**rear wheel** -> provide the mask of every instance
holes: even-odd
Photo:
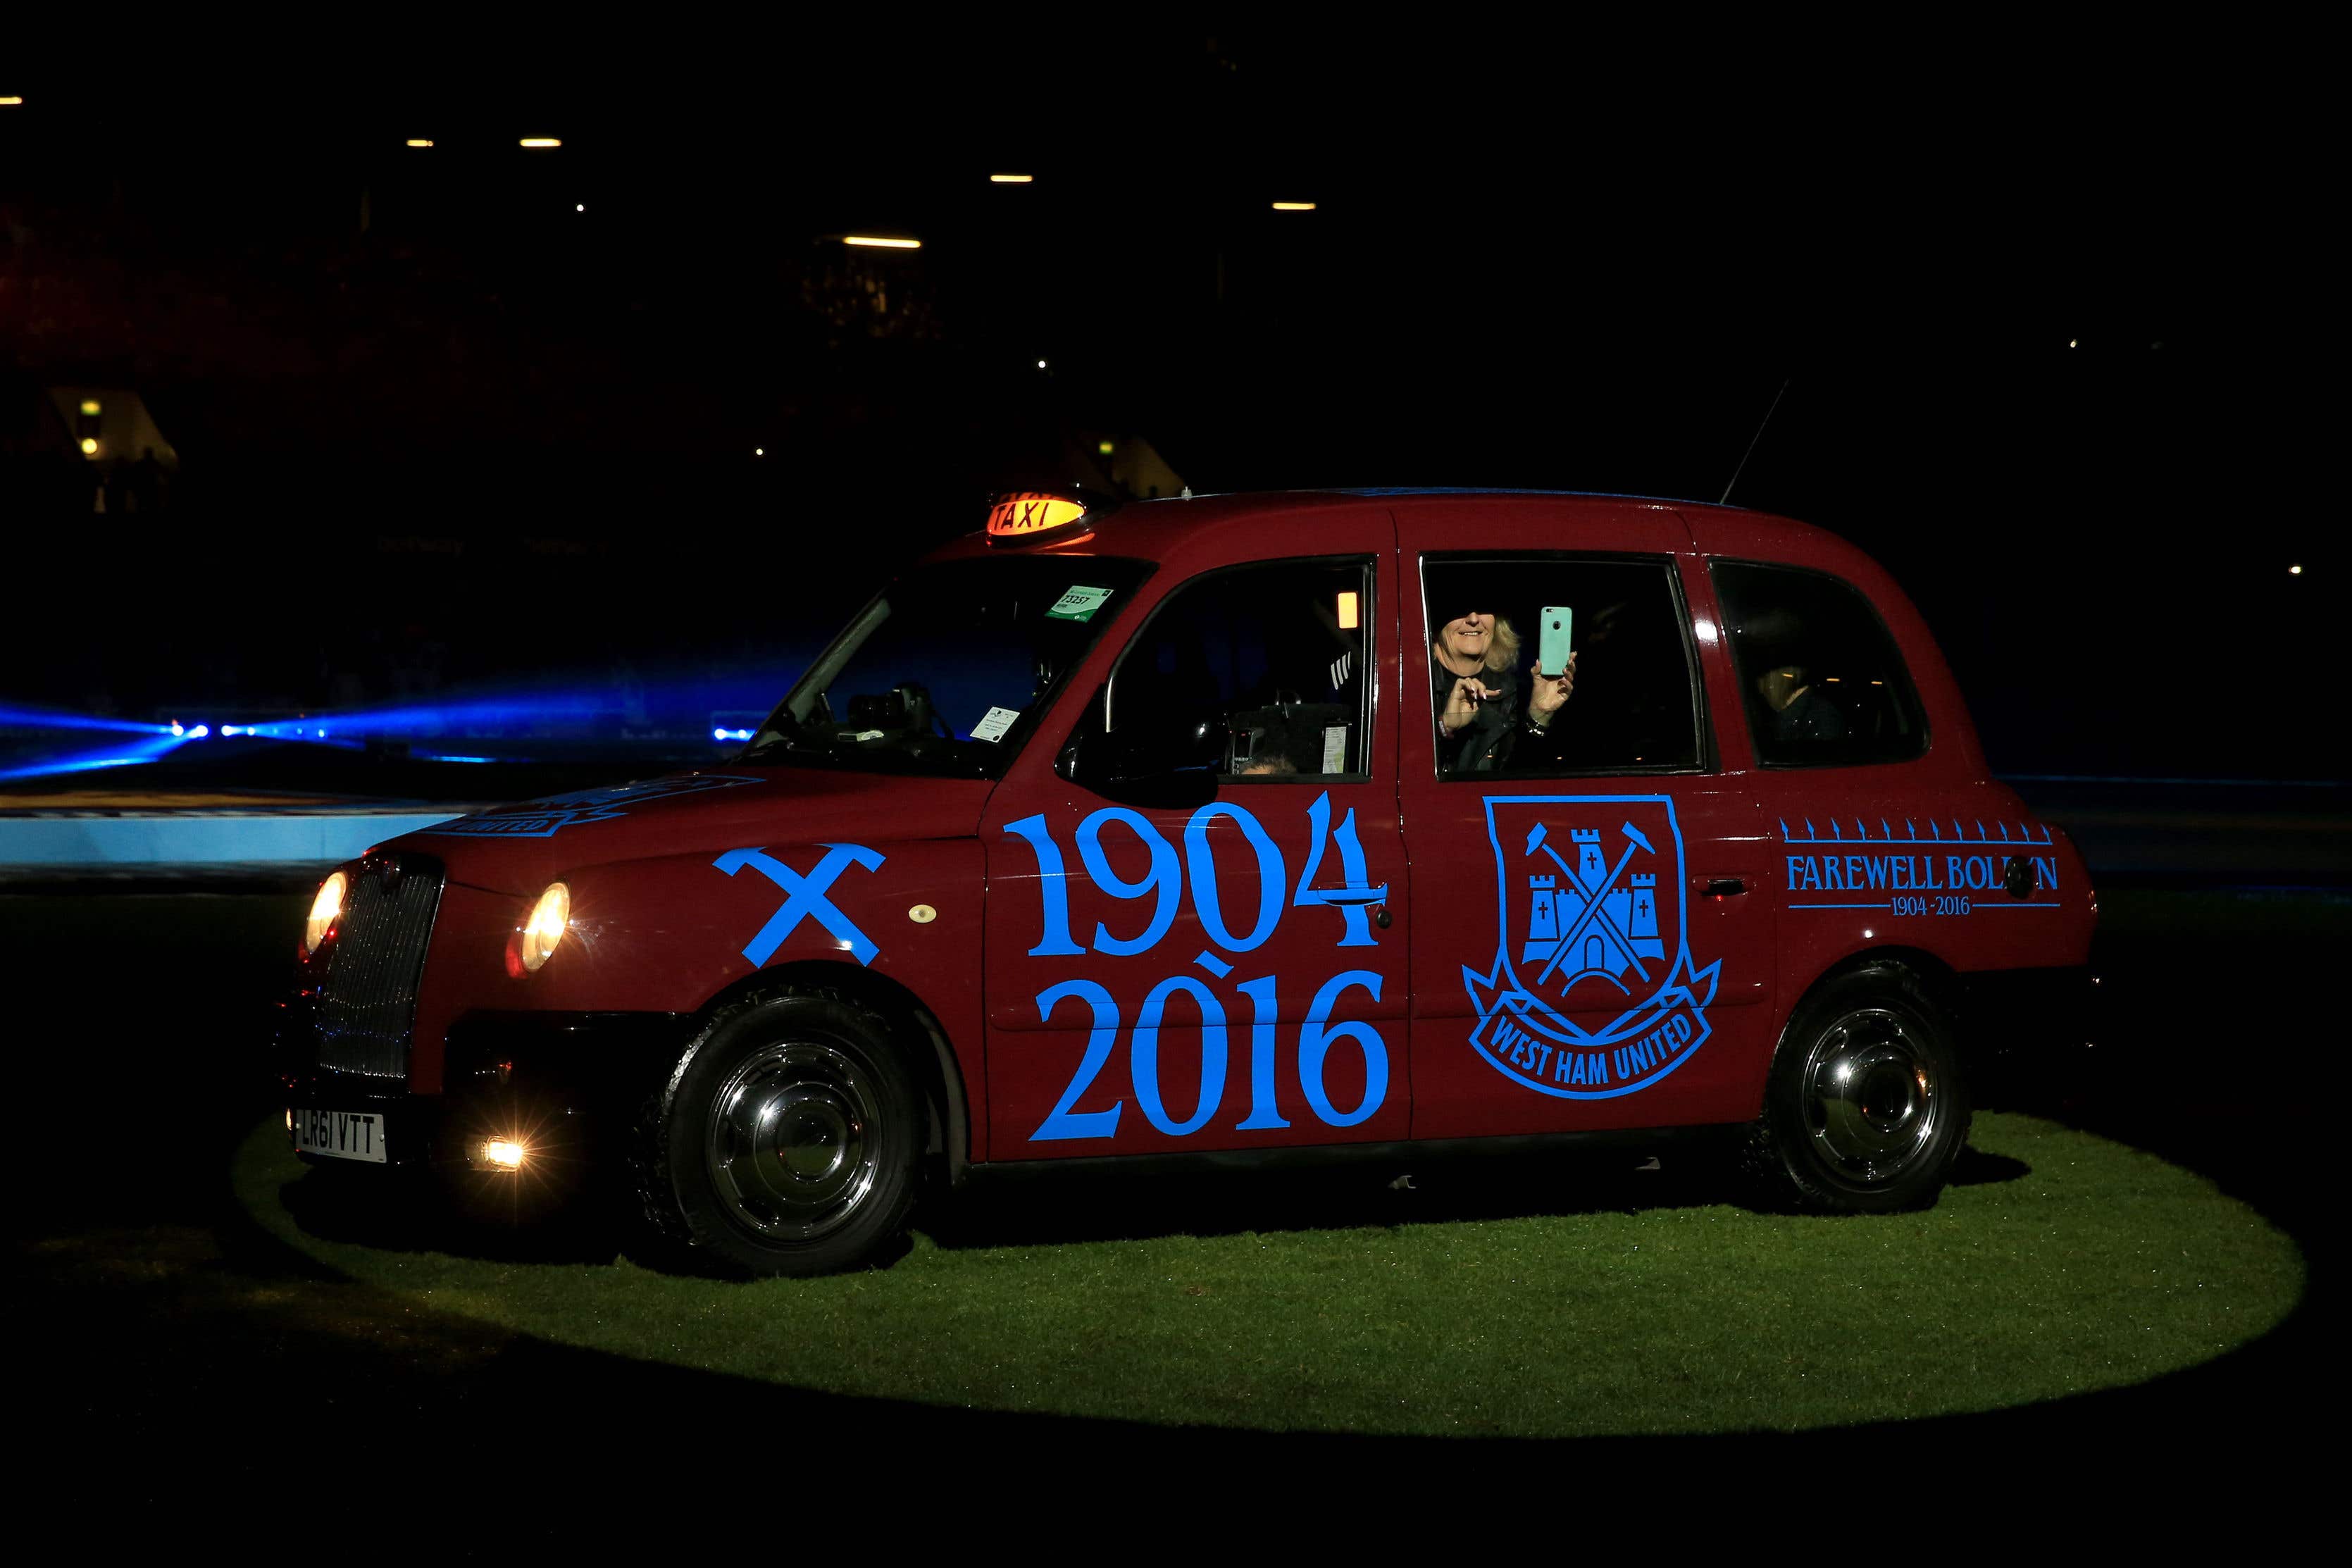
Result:
[[[1933,1205],[1966,1142],[1971,1113],[1948,1016],[1914,973],[1899,965],[1881,963],[1828,981],[1800,1007],[1783,1036],[1768,1086],[1764,1116],[1750,1135],[1749,1165],[1779,1201],[1815,1211],[1891,1212]]]
[[[698,1035],[648,1114],[639,1185],[647,1214],[659,1231],[730,1269],[760,1275],[816,1275],[871,1262],[900,1236],[918,1191],[924,1111],[919,1087],[879,1015],[829,996],[793,994],[744,1004],[721,1011]]]

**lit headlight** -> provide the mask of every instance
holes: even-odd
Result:
[[[331,874],[321,884],[307,918],[304,941],[304,955],[313,954],[341,913],[347,885],[346,876],[340,870]]]
[[[535,973],[555,951],[568,928],[570,900],[568,886],[559,881],[547,887],[535,904],[522,931],[519,946],[521,963],[526,973]]]

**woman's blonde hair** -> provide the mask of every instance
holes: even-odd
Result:
[[[1494,617],[1494,628],[1485,663],[1489,669],[1500,672],[1514,668],[1517,663],[1522,639],[1507,619],[1498,615]]]

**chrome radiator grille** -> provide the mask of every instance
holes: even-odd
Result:
[[[404,1079],[417,990],[444,879],[438,866],[408,866],[389,886],[378,865],[371,859],[351,887],[337,933],[329,973],[316,1004],[317,1064],[323,1070],[376,1079]]]

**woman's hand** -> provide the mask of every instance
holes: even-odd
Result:
[[[1529,702],[1529,717],[1539,725],[1548,724],[1551,717],[1569,699],[1572,692],[1577,654],[1571,653],[1569,657],[1566,668],[1556,676],[1545,674],[1538,667],[1531,670],[1531,686]]]
[[[1481,700],[1498,695],[1498,689],[1487,687],[1475,676],[1456,679],[1440,721],[1448,731],[1457,731],[1472,722]]]

